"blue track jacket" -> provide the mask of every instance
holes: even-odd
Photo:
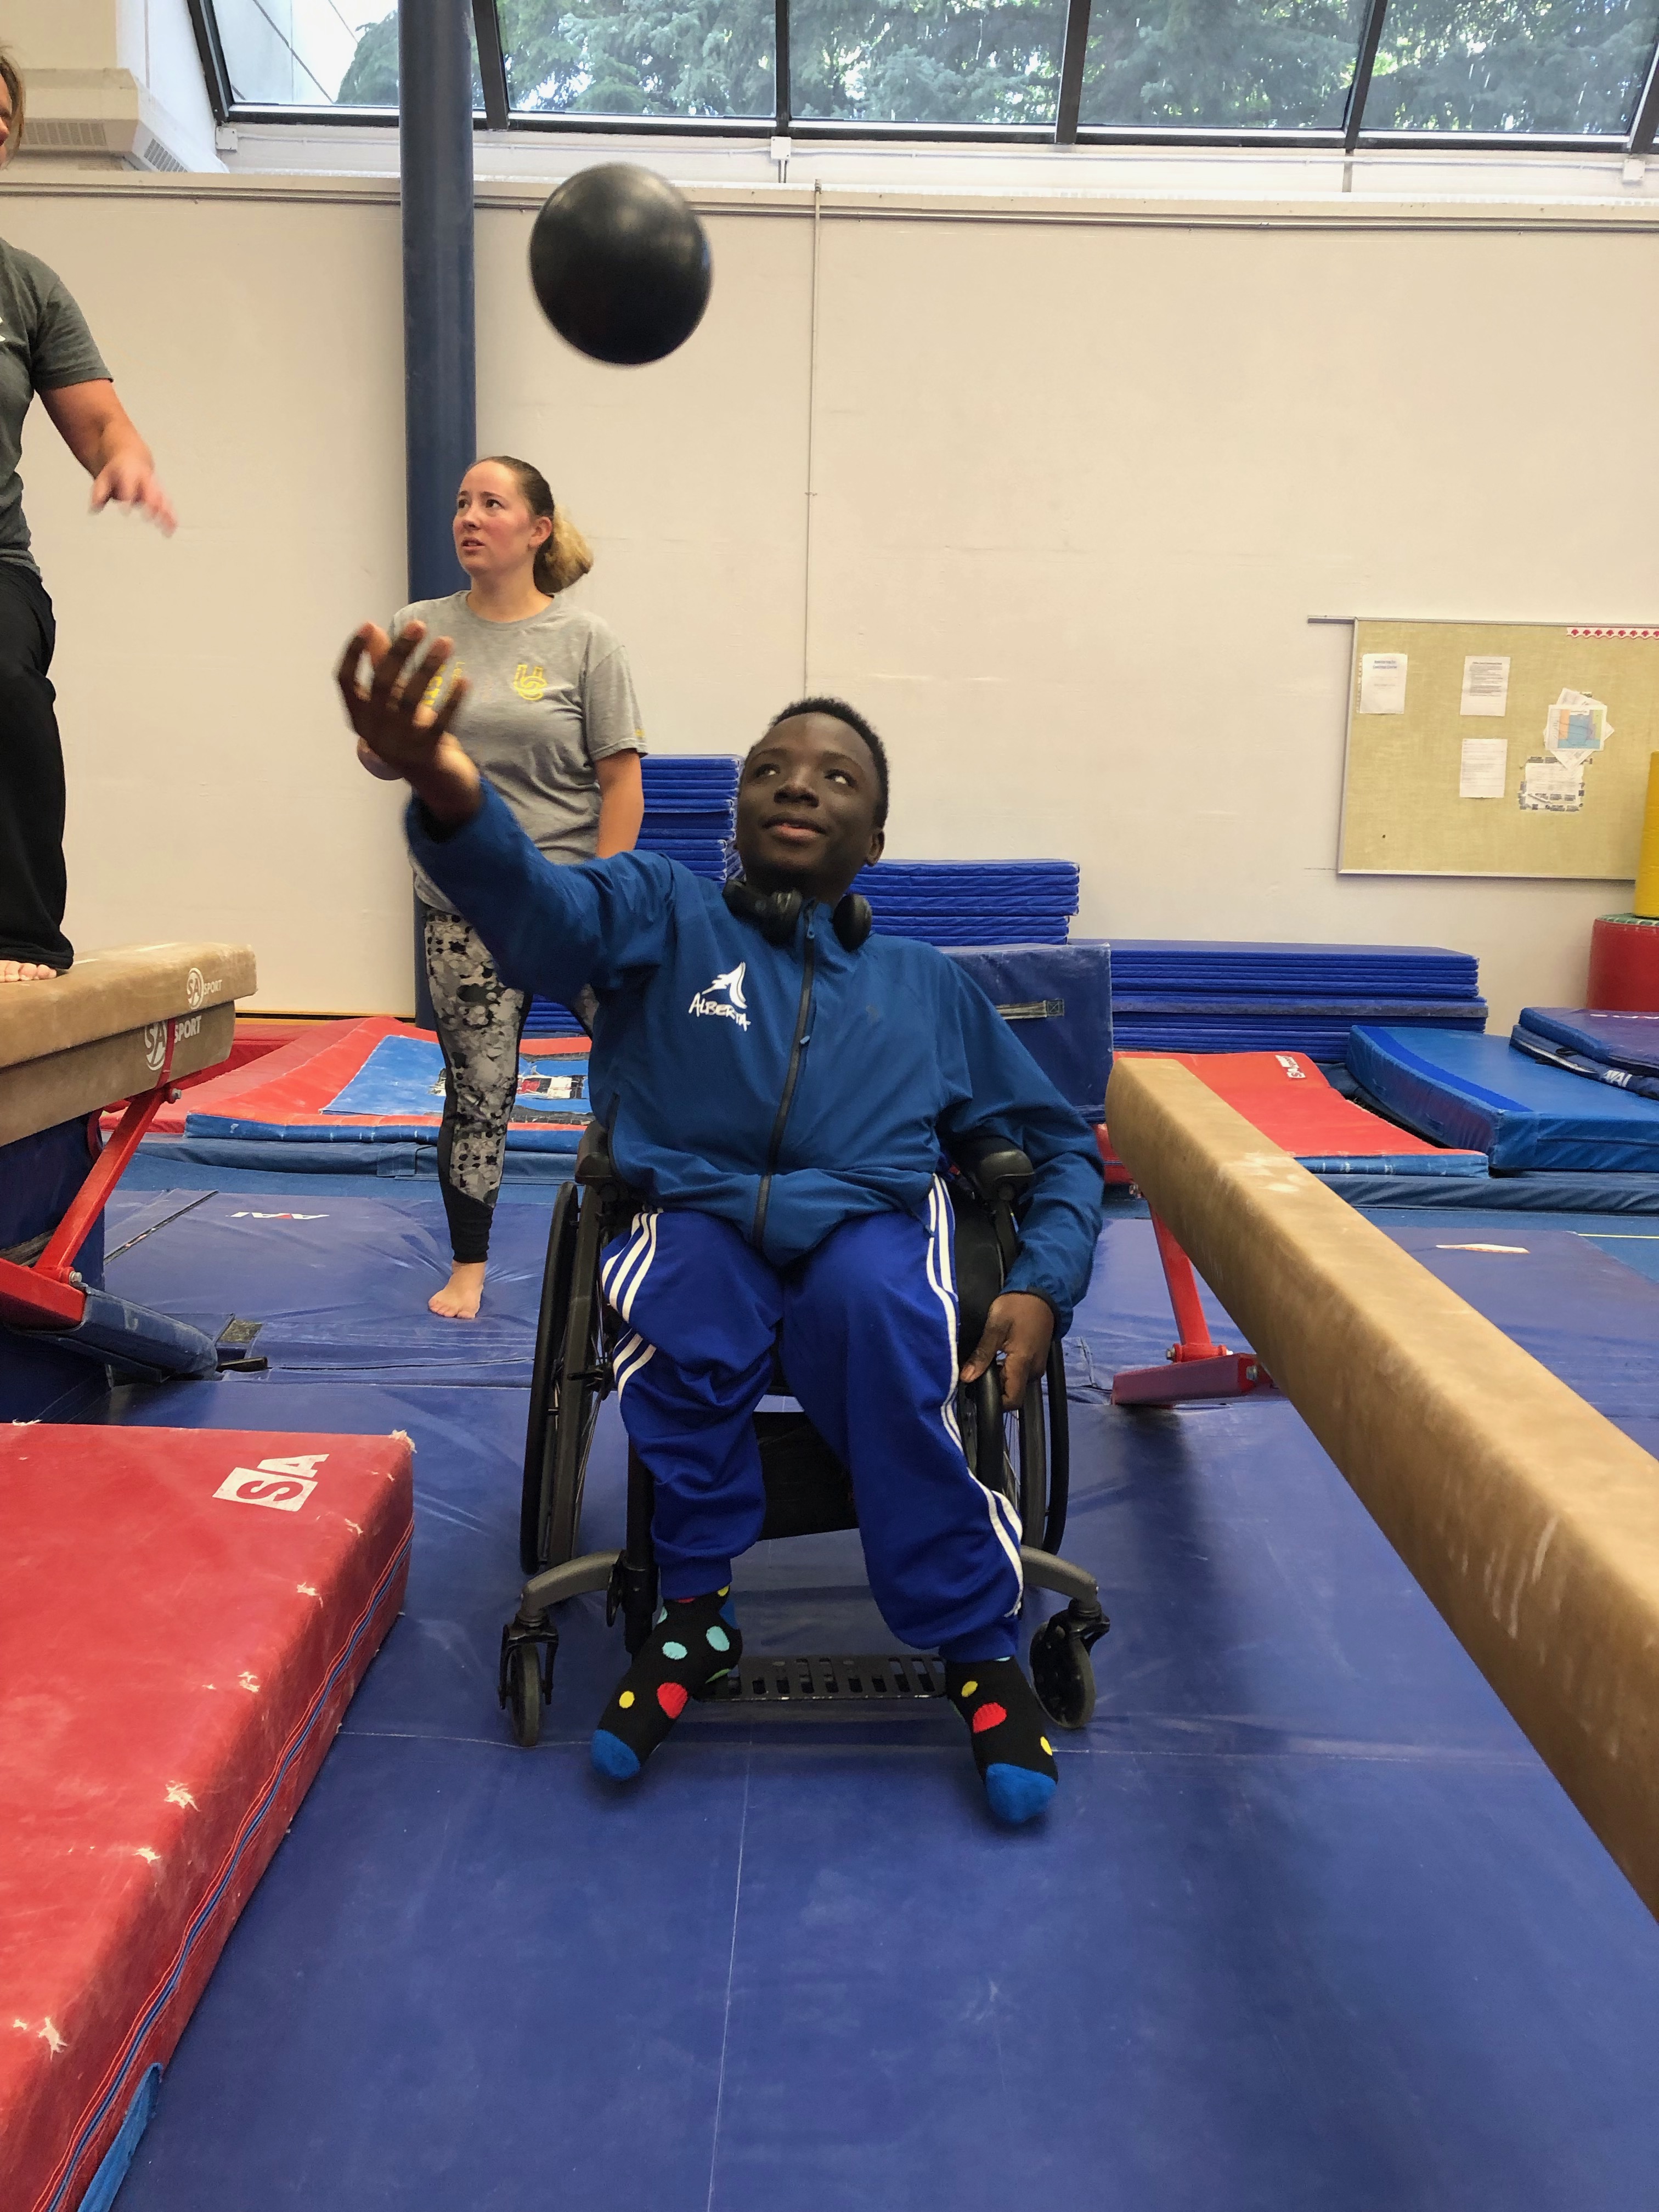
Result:
[[[409,844],[420,866],[480,933],[506,982],[568,1002],[588,982],[599,1000],[588,1084],[593,1112],[610,1129],[614,1158],[627,1180],[667,1207],[691,1207],[731,1221],[776,1266],[800,1258],[848,1218],[890,1210],[922,1218],[944,1143],[954,1135],[988,1127],[1011,1139],[1031,1158],[1037,1176],[1007,1287],[1043,1296],[1063,1330],[1088,1283],[1102,1218],[1102,1171],[1092,1131],[1052,1086],[981,989],[935,948],[908,939],[872,934],[857,952],[843,948],[823,906],[807,906],[790,945],[779,946],[726,907],[719,888],[660,854],[635,853],[573,866],[547,862],[486,781],[483,808],[469,824],[436,836],[418,803],[408,810]]]

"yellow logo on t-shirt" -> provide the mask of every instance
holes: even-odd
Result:
[[[459,659],[451,659],[431,679],[422,696],[422,707],[428,712],[435,712],[441,697],[455,679],[464,672],[462,664]]]
[[[517,667],[513,680],[513,688],[520,697],[530,702],[538,702],[544,696],[547,687],[544,667],[539,664],[533,665],[521,662]]]

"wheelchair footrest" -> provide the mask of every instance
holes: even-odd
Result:
[[[699,1702],[718,1706],[774,1707],[871,1705],[919,1707],[945,1696],[945,1664],[935,1656],[909,1653],[840,1657],[747,1656],[730,1674],[698,1692]]]

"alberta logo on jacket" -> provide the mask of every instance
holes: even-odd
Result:
[[[735,969],[715,976],[709,984],[693,996],[689,1011],[694,1016],[714,1016],[732,1019],[745,1032],[750,1026],[743,987],[746,963],[740,963]]]

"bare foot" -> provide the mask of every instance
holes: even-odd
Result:
[[[440,1317],[471,1320],[477,1316],[486,1272],[486,1263],[465,1263],[453,1262],[449,1283],[428,1300],[429,1310]]]
[[[0,983],[55,980],[56,972],[52,967],[40,963],[6,959],[0,961]]]

